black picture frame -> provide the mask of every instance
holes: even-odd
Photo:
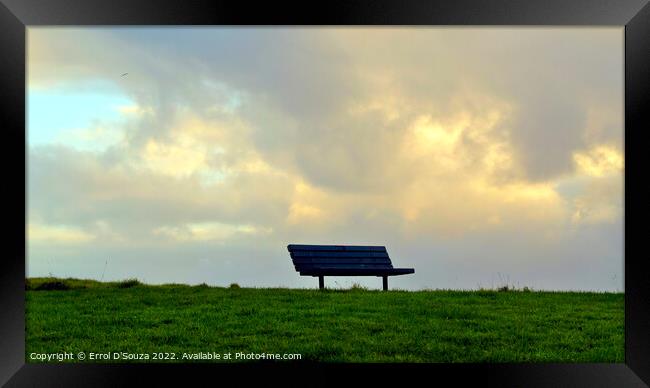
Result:
[[[0,383],[9,386],[57,386],[61,385],[116,386],[157,382],[187,384],[188,379],[203,377],[208,382],[221,381],[226,374],[240,382],[252,378],[261,378],[268,384],[274,381],[285,384],[344,383],[348,377],[333,372],[343,369],[366,382],[414,381],[413,373],[433,383],[450,379],[456,384],[477,383],[483,386],[551,386],[558,387],[645,386],[650,383],[650,286],[647,257],[642,248],[644,231],[642,227],[647,206],[644,201],[648,192],[643,181],[641,159],[647,144],[642,133],[649,128],[647,114],[650,110],[650,7],[647,0],[374,0],[362,0],[295,2],[274,2],[170,0],[0,0],[0,124],[4,137],[2,157],[5,201],[3,214],[5,255],[0,262]],[[17,226],[24,225],[26,212],[25,61],[25,31],[28,26],[63,25],[79,26],[102,25],[475,25],[622,26],[625,30],[625,364],[353,364],[195,364],[187,365],[149,364],[143,365],[25,364],[25,230]]]

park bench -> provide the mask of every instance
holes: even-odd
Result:
[[[331,245],[309,245],[291,244],[287,247],[296,270],[302,276],[308,276],[319,277],[319,288],[324,289],[324,276],[375,276],[383,278],[383,290],[388,290],[388,276],[411,274],[415,272],[413,268],[393,268],[391,260],[384,246],[353,246]]]

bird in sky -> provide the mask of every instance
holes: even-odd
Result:
[[[120,76],[122,77],[126,76],[128,73],[124,73]]]

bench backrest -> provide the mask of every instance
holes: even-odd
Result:
[[[336,268],[342,268],[357,269],[361,268],[384,269],[392,269],[393,267],[385,246],[353,246],[331,245],[306,245],[292,244],[287,247],[297,272],[315,269]]]

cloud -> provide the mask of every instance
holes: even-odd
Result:
[[[602,177],[608,175],[618,175],[623,169],[624,157],[617,149],[604,145],[600,145],[594,147],[587,152],[583,152],[577,151],[573,154],[573,158],[577,167],[578,172],[592,177]]]
[[[239,235],[251,235],[271,233],[271,228],[259,228],[248,225],[232,225],[213,222],[207,222],[203,223],[193,223],[184,225],[180,227],[174,226],[170,227],[166,226],[160,227],[153,230],[153,234],[164,238],[182,242],[195,241],[221,241],[230,239]]]
[[[215,220],[228,223],[254,222],[255,224],[266,225],[279,217],[284,218],[286,203],[283,195],[286,184],[275,176],[261,172],[253,173],[245,171],[229,177],[227,183],[203,184],[198,176],[177,177],[166,172],[135,168],[127,163],[113,164],[109,157],[88,152],[74,151],[59,147],[36,148],[30,155],[28,179],[29,189],[28,203],[30,219],[39,219],[48,224],[70,222],[76,225],[87,226],[99,220],[105,220],[113,228],[121,231],[133,241],[138,241],[151,235],[152,230],[162,225],[208,222]],[[264,191],[259,191],[259,185],[264,185]]]
[[[79,228],[62,225],[58,225],[54,226],[50,225],[44,225],[33,223],[28,226],[27,237],[31,242],[36,243],[69,244],[80,244],[90,242],[94,240],[94,236],[91,234]]]

